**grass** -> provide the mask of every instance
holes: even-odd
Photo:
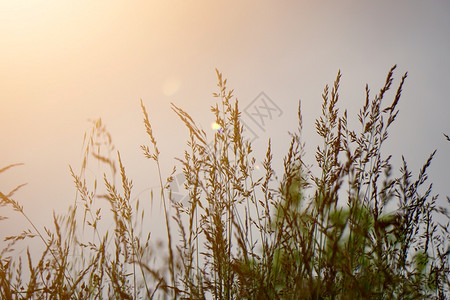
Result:
[[[373,97],[366,85],[366,98],[357,116],[360,130],[348,128],[347,113],[338,110],[340,71],[332,87],[326,86],[322,95],[322,114],[316,119],[316,131],[324,143],[317,147],[314,163],[320,172],[313,173],[304,159],[305,146],[302,137],[302,119],[300,102],[298,108],[298,130],[291,134],[290,146],[283,160],[284,171],[278,181],[272,166],[273,156],[270,139],[262,166],[266,173],[261,177],[256,176],[252,145],[243,133],[238,102],[226,85],[226,81],[218,71],[217,103],[211,110],[220,129],[210,139],[186,112],[172,103],[173,109],[190,132],[184,157],[179,159],[186,180],[184,187],[189,196],[187,204],[172,200],[170,185],[176,170],[166,180],[161,176],[160,153],[146,108],[141,100],[145,128],[150,143],[141,147],[145,156],[156,164],[166,233],[166,243],[159,244],[151,239],[151,229],[144,226],[147,216],[139,201],[132,202],[133,182],[128,178],[119,152],[115,152],[111,137],[100,119],[93,122],[93,129],[84,139],[85,156],[79,174],[70,168],[77,192],[77,198],[65,216],[53,216],[53,228],[38,229],[13,196],[21,186],[6,194],[0,192],[1,206],[10,206],[28,221],[30,228],[6,239],[8,243],[0,253],[0,295],[2,299],[150,299],[154,298],[201,299],[447,299],[449,287],[449,227],[435,222],[437,214],[449,218],[447,210],[438,206],[427,181],[427,171],[435,152],[431,153],[417,176],[413,177],[404,158],[398,178],[392,176],[391,156],[383,156],[382,147],[388,138],[388,131],[399,111],[398,105],[407,74],[401,78],[391,102],[384,104],[394,82],[395,65],[389,72],[382,90]],[[91,157],[102,163],[111,171],[104,174],[103,185],[86,180],[85,171]],[[40,238],[45,249],[35,262],[28,249],[26,255],[20,255],[15,247],[31,238]],[[103,225],[109,217],[113,222],[113,229]],[[16,164],[0,169],[2,174]],[[102,210],[106,201],[110,206],[109,210]]]

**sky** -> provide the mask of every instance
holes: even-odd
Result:
[[[438,149],[429,176],[442,202],[449,195],[450,143],[446,142],[443,133],[450,134],[450,98],[447,89],[450,82],[450,2],[405,0],[375,1],[219,1],[50,1],[34,0],[14,1],[0,0],[0,168],[13,163],[25,164],[0,174],[0,190],[5,193],[22,183],[29,183],[14,195],[35,223],[42,226],[50,223],[52,211],[63,212],[74,201],[76,194],[68,165],[79,171],[82,159],[83,134],[91,128],[90,120],[102,118],[120,152],[128,174],[134,181],[134,198],[149,198],[149,190],[157,186],[155,164],[143,157],[140,145],[147,143],[139,102],[141,98],[148,111],[160,150],[164,178],[170,174],[175,157],[181,157],[189,134],[170,107],[171,102],[184,109],[208,132],[212,134],[210,106],[215,103],[212,93],[217,91],[216,67],[228,80],[228,88],[234,89],[255,146],[255,154],[262,161],[268,139],[272,139],[276,165],[281,166],[289,141],[288,132],[297,129],[297,101],[302,100],[306,149],[311,165],[319,138],[315,135],[314,120],[320,114],[322,90],[326,84],[332,84],[339,69],[343,74],[340,92],[340,108],[349,110],[350,124],[357,126],[356,115],[364,100],[366,82],[374,95],[379,91],[390,68],[397,63],[395,86],[404,72],[408,73],[399,107],[400,113],[390,132],[390,140],[385,149],[393,155],[394,171],[399,169],[402,154],[415,174],[431,152]],[[246,113],[262,98],[275,109],[263,125]],[[1,207],[0,215],[15,216],[2,223],[1,235],[15,233],[25,221]],[[103,169],[93,162],[89,167],[89,174],[101,181]]]

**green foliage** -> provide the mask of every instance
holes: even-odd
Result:
[[[243,134],[238,102],[226,87],[226,79],[218,72],[218,92],[214,94],[218,101],[211,109],[219,128],[211,141],[185,111],[173,104],[172,108],[189,130],[188,147],[180,161],[186,181],[184,186],[189,196],[188,203],[177,203],[171,198],[170,185],[175,169],[166,181],[162,179],[159,159],[160,155],[146,108],[141,100],[145,128],[150,140],[150,146],[141,146],[145,156],[157,164],[167,237],[166,246],[160,246],[150,240],[150,228],[142,229],[145,211],[138,203],[132,205],[132,182],[127,176],[119,152],[114,159],[111,137],[99,119],[95,122],[89,138],[85,137],[85,155],[79,176],[71,169],[78,195],[78,199],[64,217],[54,216],[54,228],[41,231],[35,227],[13,195],[21,186],[6,194],[0,193],[2,206],[8,205],[25,217],[32,228],[7,239],[9,243],[0,254],[0,295],[2,299],[48,298],[97,299],[109,298],[132,299],[140,298],[223,299],[384,299],[447,298],[449,289],[448,226],[434,222],[438,214],[448,217],[446,210],[436,206],[437,196],[431,196],[431,185],[427,186],[427,171],[435,152],[431,154],[414,181],[404,159],[399,178],[393,178],[390,156],[383,156],[382,147],[388,137],[388,130],[398,114],[398,106],[406,74],[401,79],[392,101],[387,107],[382,104],[393,83],[394,66],[390,71],[380,92],[371,99],[369,89],[366,85],[366,99],[358,115],[360,131],[349,129],[346,110],[342,113],[338,110],[340,71],[331,89],[327,85],[323,92],[322,114],[316,121],[316,130],[324,143],[317,148],[315,157],[319,172],[313,174],[304,161],[304,144],[302,140],[302,118],[300,104],[298,110],[299,124],[297,132],[291,134],[290,146],[283,161],[284,170],[280,180],[276,180],[272,164],[273,157],[270,139],[263,164],[265,175],[255,179],[255,162],[251,144]],[[111,170],[111,176],[104,175],[104,193],[99,192],[96,180],[89,189],[84,173],[90,156],[103,163]],[[30,254],[16,258],[14,246],[21,240],[39,237],[46,247],[36,265]],[[111,230],[100,225],[109,214],[115,225]],[[105,200],[110,204],[110,211],[101,211],[97,202]],[[21,275],[27,264],[30,276]],[[174,226],[178,229],[179,239],[174,238]],[[13,165],[0,170],[4,172]]]

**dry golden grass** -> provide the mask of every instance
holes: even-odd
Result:
[[[316,121],[316,130],[324,145],[317,147],[315,164],[321,169],[318,174],[312,173],[304,161],[304,144],[301,137],[302,123],[300,103],[298,109],[299,124],[297,132],[291,134],[290,146],[283,161],[284,170],[280,180],[275,179],[272,167],[273,154],[270,139],[263,164],[265,175],[255,178],[255,161],[251,143],[243,134],[238,103],[226,86],[226,79],[218,72],[218,92],[214,94],[218,101],[211,109],[220,128],[210,140],[186,112],[172,103],[172,108],[189,130],[189,137],[184,157],[179,159],[186,180],[184,188],[189,195],[188,203],[174,202],[169,187],[176,169],[166,181],[161,177],[160,154],[147,111],[141,100],[145,128],[151,143],[142,147],[145,156],[156,163],[167,238],[164,250],[156,246],[150,238],[151,228],[143,228],[144,212],[139,203],[132,204],[133,183],[127,176],[119,152],[115,153],[111,137],[100,120],[93,122],[93,130],[84,140],[85,156],[78,176],[71,167],[71,172],[78,194],[77,199],[64,216],[54,216],[53,228],[37,229],[13,196],[20,186],[7,193],[0,193],[2,206],[9,205],[29,222],[30,227],[18,235],[7,238],[8,244],[0,253],[0,295],[2,299],[136,299],[140,298],[225,299],[446,299],[449,289],[448,226],[434,222],[437,213],[449,217],[446,210],[436,206],[437,196],[431,196],[431,185],[427,185],[427,171],[435,152],[431,154],[414,180],[404,160],[399,178],[392,178],[390,156],[383,156],[382,148],[388,137],[388,130],[395,120],[406,73],[401,79],[390,103],[383,104],[394,82],[395,65],[389,72],[381,91],[372,98],[367,86],[365,101],[357,117],[361,130],[355,131],[348,127],[346,110],[342,114],[338,109],[340,72],[331,88],[327,86],[323,91],[322,114]],[[83,175],[90,157],[104,163],[111,171],[111,176],[104,176],[102,193],[96,181],[89,183]],[[38,261],[34,263],[29,252],[24,257],[17,254],[14,246],[36,236],[46,246]],[[105,228],[100,225],[108,216],[114,220],[113,228]],[[110,205],[110,211],[102,211],[96,202],[106,200]],[[3,174],[15,164],[0,170]],[[30,276],[22,275],[26,267]],[[394,202],[396,210],[388,209]]]

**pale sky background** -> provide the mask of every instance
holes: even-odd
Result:
[[[332,84],[339,69],[343,72],[340,94],[340,108],[349,110],[350,124],[357,125],[356,113],[364,100],[364,85],[368,83],[373,95],[379,91],[391,66],[397,64],[394,88],[386,100],[390,101],[403,72],[409,71],[400,105],[400,114],[390,133],[390,141],[385,149],[393,155],[394,171],[399,170],[401,155],[405,156],[415,175],[433,149],[438,149],[429,174],[441,202],[449,195],[450,143],[445,141],[443,133],[450,134],[450,1],[395,1],[181,1],[18,1],[0,0],[0,168],[19,161],[25,164],[0,175],[0,189],[5,193],[24,181],[29,184],[15,195],[38,225],[50,224],[53,209],[61,213],[75,198],[75,187],[69,173],[69,163],[77,171],[81,166],[83,133],[91,127],[88,119],[101,118],[111,133],[116,146],[120,151],[128,173],[135,183],[134,195],[148,200],[148,189],[157,185],[154,162],[144,159],[139,146],[147,141],[138,100],[142,98],[147,108],[162,155],[163,176],[169,175],[176,156],[181,157],[188,134],[182,123],[170,109],[170,101],[185,109],[206,130],[214,119],[208,108],[216,102],[211,95],[216,89],[215,67],[222,72],[244,109],[262,91],[276,103],[283,113],[281,117],[276,117],[262,130],[243,117],[259,137],[255,142],[256,154],[262,161],[269,136],[273,139],[276,165],[280,166],[288,145],[288,132],[297,129],[297,102],[301,99],[308,156],[312,158],[318,141],[315,135],[314,120],[320,113],[321,94],[325,84]],[[2,221],[1,234],[20,232],[24,219]],[[9,215],[7,208],[0,208],[0,215]],[[91,172],[102,174],[93,163]]]

